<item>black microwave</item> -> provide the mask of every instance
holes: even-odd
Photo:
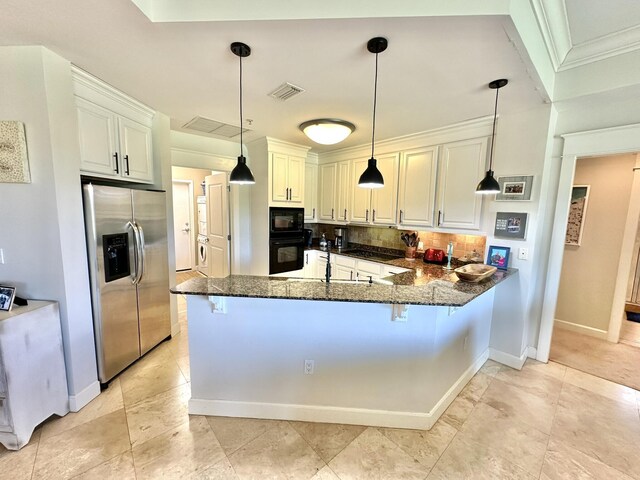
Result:
[[[270,236],[272,237],[284,234],[296,234],[303,235],[304,223],[304,208],[276,207],[272,207],[269,209],[270,221]]]

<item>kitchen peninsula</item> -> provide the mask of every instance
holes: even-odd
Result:
[[[429,429],[459,392],[488,358],[493,309],[495,291],[508,285],[517,275],[517,270],[499,271],[482,283],[462,283],[454,273],[417,261],[414,269],[386,278],[380,283],[322,282],[318,280],[232,275],[225,278],[195,278],[181,284],[171,292],[187,294],[192,398],[189,403],[189,413],[196,414],[312,421],[423,429]]]

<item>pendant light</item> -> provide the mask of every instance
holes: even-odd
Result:
[[[500,192],[500,188],[499,184],[494,177],[494,173],[492,169],[492,165],[495,139],[495,133],[497,114],[498,99],[499,89],[507,85],[508,81],[507,79],[498,79],[489,83],[489,88],[496,90],[495,106],[494,113],[492,137],[491,144],[489,169],[486,173],[484,178],[478,185],[476,189],[476,194],[495,194]]]
[[[243,100],[242,77],[242,58],[250,56],[251,50],[249,46],[240,42],[233,42],[230,47],[231,51],[237,56],[239,57],[239,79],[240,119],[240,155],[237,160],[237,164],[231,172],[229,182],[233,184],[254,184],[255,180],[253,175],[246,163],[246,158],[244,157],[242,149],[243,145]]]
[[[387,39],[383,37],[376,37],[369,40],[367,44],[368,51],[375,54],[376,58],[375,69],[374,92],[372,134],[371,157],[368,161],[368,166],[359,178],[358,186],[365,188],[382,188],[384,185],[384,179],[377,167],[377,162],[374,156],[375,136],[376,109],[377,101],[377,87],[378,65],[378,54],[386,50],[388,43]]]

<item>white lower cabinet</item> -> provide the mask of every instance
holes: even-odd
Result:
[[[370,276],[374,279],[378,279],[410,271],[410,269],[392,266],[387,264],[362,260],[347,256],[331,253],[331,278],[343,280],[353,280],[368,281]],[[277,276],[282,276],[312,278],[325,278],[327,260],[327,253],[315,250],[307,250],[304,254],[304,267],[302,271],[290,272],[274,275]]]
[[[317,258],[318,252],[314,250],[308,250],[304,252],[304,259],[303,274],[304,278],[316,278],[316,270]]]
[[[395,275],[402,273],[404,273],[410,271],[409,269],[388,265],[384,264],[381,270],[381,276],[382,278]]]
[[[382,268],[384,264],[362,260],[358,260],[356,267],[357,267],[356,272],[357,279],[361,281],[368,281],[370,276],[373,279],[377,279],[381,278]]]
[[[336,255],[335,259],[334,272],[333,278],[334,277],[338,279],[349,280],[356,280],[356,266],[357,260],[351,257]]]

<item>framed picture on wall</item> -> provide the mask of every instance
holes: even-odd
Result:
[[[488,251],[487,264],[504,270],[508,269],[508,264],[510,251],[510,247],[498,246],[490,246]]]
[[[565,241],[565,245],[579,246],[581,245],[589,194],[590,186],[588,185],[573,185],[572,192]]]
[[[531,197],[533,181],[534,176],[530,175],[529,176],[521,175],[519,176],[508,176],[498,177],[498,181],[500,188],[500,193],[496,194],[495,200],[500,201],[530,201]]]
[[[31,183],[24,124],[18,121],[3,121],[0,121],[0,183]]]
[[[10,311],[14,301],[15,295],[15,287],[7,286],[0,286],[0,311]]]
[[[497,237],[517,239],[521,240],[525,239],[528,214],[527,213],[505,212],[497,212],[494,230],[494,236]]]

